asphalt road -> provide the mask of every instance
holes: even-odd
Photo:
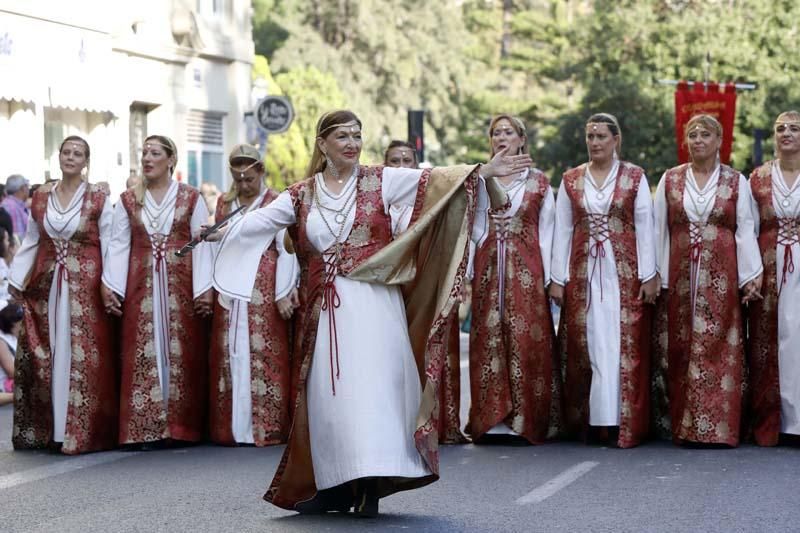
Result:
[[[276,466],[283,448],[225,448],[206,446],[138,453],[115,451],[72,458],[43,452],[13,452],[10,447],[11,409],[0,407],[0,532],[318,532],[322,531],[505,532],[591,531],[596,532],[675,532],[800,531],[800,449],[787,447],[763,449],[748,445],[732,450],[679,449],[668,443],[653,442],[628,451],[573,443],[554,443],[536,447],[491,445],[445,446],[441,452],[442,480],[425,488],[394,495],[381,501],[381,517],[372,521],[347,515],[303,516],[278,509],[260,500]]]

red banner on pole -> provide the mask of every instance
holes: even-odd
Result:
[[[719,120],[723,128],[723,138],[720,150],[720,158],[722,163],[729,164],[732,150],[734,124],[735,120],[736,92],[734,84],[730,83],[721,86],[716,83],[704,84],[696,81],[690,91],[687,82],[681,80],[678,84],[675,94],[676,137],[678,148],[678,158],[680,163],[685,163],[689,161],[689,154],[685,139],[685,127],[690,118],[699,114],[710,114]]]

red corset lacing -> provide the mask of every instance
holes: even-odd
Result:
[[[603,301],[603,285],[602,270],[603,260],[606,256],[606,252],[604,248],[604,243],[610,239],[610,230],[608,225],[609,215],[596,213],[587,213],[587,220],[589,227],[589,234],[590,240],[589,253],[592,263],[592,267],[587,286],[587,298],[586,309],[589,309],[591,302],[591,286],[596,270],[599,270],[601,302]]]
[[[339,307],[341,302],[335,284],[335,279],[338,271],[337,266],[337,254],[333,253],[324,254],[322,264],[315,262],[310,273],[311,280],[322,280],[314,288],[311,293],[311,302],[322,296],[321,311],[328,311],[329,333],[329,356],[332,393],[336,395],[335,380],[339,379],[340,372],[338,340],[335,311]],[[334,374],[334,358],[336,370]]]
[[[778,226],[777,245],[783,247],[784,257],[781,280],[778,289],[778,295],[780,296],[783,286],[786,284],[788,275],[793,273],[795,269],[793,258],[792,246],[797,243],[800,243],[800,235],[798,235],[798,219],[791,217],[778,217],[779,228]]]
[[[705,224],[693,222],[689,222],[690,249],[690,288],[692,301],[693,303],[696,296],[698,277],[700,265],[701,255],[703,248],[703,243],[702,234]]]
[[[490,214],[495,226],[497,249],[496,253],[497,261],[498,285],[498,299],[500,320],[502,320],[504,316],[505,285],[506,265],[506,242],[508,237],[509,223],[509,218],[501,214]]]

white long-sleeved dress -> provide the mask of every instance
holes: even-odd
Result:
[[[340,306],[335,309],[339,359],[339,377],[335,380],[336,394],[331,391],[329,310],[321,310],[317,330],[316,343],[306,386],[310,443],[315,483],[318,490],[333,487],[356,478],[376,476],[421,477],[431,474],[416,449],[413,438],[421,396],[420,382],[410,342],[401,287],[352,280],[336,275],[334,283],[340,299]],[[214,285],[221,294],[246,298],[251,292],[261,254],[279,230],[297,223],[291,196],[286,191],[267,206],[248,214],[227,232],[214,268]],[[413,206],[422,171],[416,169],[384,168],[381,189],[385,213],[389,214],[392,206]],[[323,252],[331,248],[335,240],[322,218],[316,205],[312,203],[306,224],[307,237],[316,249]],[[314,190],[331,209],[338,209],[345,205],[356,180],[352,175],[340,194],[332,194],[318,173]],[[344,220],[340,242],[347,240],[353,226],[356,213],[351,209]],[[480,187],[479,202],[489,202],[484,188]],[[328,213],[329,225],[335,221]]]
[[[126,293],[131,244],[131,224],[126,210],[122,202],[118,202],[114,210],[110,241],[105,259],[102,280],[107,287],[124,298]],[[166,277],[157,274],[158,263],[154,253],[153,268],[153,296],[154,344],[159,378],[165,406],[169,397],[169,316],[162,316],[162,309],[168,311],[168,302],[162,302],[162,293],[169,299],[169,290]],[[142,222],[151,238],[154,234],[169,235],[173,224],[179,183],[172,180],[169,188],[160,204],[155,201],[149,191],[145,192],[144,205],[141,211]],[[211,288],[211,274],[213,266],[213,250],[208,243],[203,242],[192,251],[193,296],[196,298]],[[196,203],[191,216],[190,225],[192,234],[199,233],[208,219],[208,212],[205,202],[200,199]],[[162,274],[167,272],[165,259],[160,259],[163,263]]]
[[[61,283],[59,292],[58,273],[53,276],[48,301],[49,340],[52,356],[52,371],[51,386],[53,413],[53,442],[64,442],[70,383],[70,373],[72,354],[69,283]],[[26,280],[35,264],[42,230],[55,241],[69,241],[79,226],[83,200],[88,188],[87,183],[81,183],[66,209],[58,203],[56,192],[59,184],[54,187],[50,194],[44,219],[44,228],[40,228],[34,219],[30,217],[23,242],[12,263],[9,284],[21,291],[25,289]],[[110,201],[106,199],[98,224],[102,255],[105,256],[109,244],[112,224],[112,209]],[[62,269],[63,275],[68,276],[68,269]]]
[[[586,319],[588,349],[592,372],[589,402],[589,424],[593,426],[619,426],[621,405],[620,370],[621,333],[620,328],[620,293],[617,269],[612,244],[608,239],[601,244],[604,252],[595,259],[590,253],[588,258],[589,286],[587,293],[590,303]],[[656,257],[652,199],[646,176],[642,174],[634,205],[634,221],[636,232],[638,277],[643,283],[656,276]],[[573,230],[573,217],[572,206],[566,191],[562,190],[557,197],[551,276],[553,282],[565,286],[569,281],[570,261]],[[583,202],[588,213],[609,214],[620,163],[616,162],[600,186],[587,167]],[[590,236],[590,248],[597,242]]]
[[[800,273],[788,270],[788,267],[784,278],[784,264],[788,257],[800,259],[800,239],[795,235],[790,240],[791,256],[785,254],[785,244],[776,244],[776,283],[780,291],[778,301],[778,359],[779,385],[781,400],[781,433],[800,435],[800,330],[797,326],[800,322],[800,307],[796,302],[800,301]],[[788,186],[776,161],[772,166],[772,183],[773,191],[772,204],[777,217],[793,219],[800,219],[800,179],[796,179],[792,187]],[[758,206],[751,195],[751,210],[753,214],[755,234],[760,233],[760,220]]]
[[[250,335],[248,311],[248,302],[241,299],[231,299],[220,294],[219,299],[223,306],[231,311],[231,319],[228,324],[227,338],[229,354],[232,390],[232,400],[231,423],[234,440],[238,443],[254,443],[252,408]],[[276,264],[275,285],[275,302],[289,295],[296,286],[300,272],[296,255],[287,252],[284,245],[285,230],[280,230],[277,234],[275,240],[278,256]],[[247,213],[255,210],[262,202],[267,190],[266,188],[249,207],[232,218],[229,224],[235,224]],[[235,198],[230,209],[234,211],[240,207],[239,201]],[[218,246],[214,246],[215,252],[218,251]]]

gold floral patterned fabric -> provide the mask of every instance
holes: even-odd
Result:
[[[62,453],[72,454],[109,449],[116,445],[118,414],[117,366],[114,323],[105,312],[100,296],[102,261],[98,224],[107,196],[97,185],[88,185],[82,204],[78,228],[67,243],[63,263],[66,270],[70,296],[71,358],[69,396]],[[48,300],[57,261],[56,245],[50,236],[42,230],[36,259],[24,295],[25,305],[24,328],[15,362],[15,401],[13,442],[15,449],[44,448],[52,441],[53,427],[51,392],[52,353],[49,339]],[[51,188],[47,187],[35,192],[31,212],[33,218],[42,229]]]
[[[686,164],[667,171],[664,179],[670,238],[668,309],[668,362],[669,396],[673,440],[680,442],[716,443],[734,446],[738,444],[742,398],[744,363],[742,319],[739,300],[737,262],[735,236],[739,173],[722,164],[713,207],[707,221],[702,229],[699,268],[693,311],[690,276],[691,250],[690,225],[683,203],[688,168]]]
[[[440,407],[438,432],[440,444],[463,444],[469,442],[461,430],[460,413],[460,379],[461,375],[460,362],[460,330],[458,316],[458,307],[456,306],[449,317],[448,332],[446,338],[448,348],[442,372],[439,403]]]
[[[650,314],[638,297],[641,285],[638,275],[636,229],[634,221],[635,201],[643,172],[640,167],[621,161],[608,214],[609,239],[612,247],[617,270],[620,293],[620,379],[621,397],[618,447],[634,447],[645,438],[649,430],[649,387],[650,369],[648,355],[648,347],[650,336]],[[585,165],[566,171],[561,184],[571,203],[574,221],[574,230],[571,249],[569,281],[565,289],[565,306],[561,315],[566,323],[562,338],[566,341],[567,361],[565,384],[565,417],[569,430],[574,433],[584,433],[588,427],[589,394],[592,376],[587,337],[587,306],[590,218],[583,204]]]
[[[777,445],[781,426],[781,403],[779,374],[778,333],[778,301],[779,295],[776,252],[777,248],[779,223],[773,204],[772,181],[772,166],[778,162],[771,161],[754,170],[750,177],[750,185],[753,196],[757,204],[760,224],[758,240],[763,264],[762,299],[750,303],[748,317],[749,325],[750,389],[752,416],[752,427],[755,440],[761,446]]]
[[[274,241],[263,254],[251,299],[247,306],[250,347],[250,373],[253,435],[256,446],[264,446],[285,442],[288,435],[290,422],[290,350],[289,323],[281,318],[275,303],[276,266],[278,254]],[[232,396],[233,388],[228,341],[228,328],[232,313],[217,302],[214,311],[209,358],[209,388],[210,392],[209,425],[211,438],[216,444],[235,445],[232,429]],[[230,204],[219,200],[215,218],[220,221],[230,210]],[[264,207],[277,197],[277,192],[268,189],[259,207]]]
[[[451,167],[433,170],[414,224],[396,240],[391,240],[391,221],[384,211],[380,191],[382,167],[362,167],[358,179],[354,229],[369,224],[369,236],[352,232],[342,250],[341,272],[354,281],[403,285],[410,336],[422,383],[423,393],[414,439],[418,450],[433,475],[417,479],[399,478],[383,479],[379,485],[380,496],[425,485],[438,479],[439,388],[447,350],[448,319],[456,302],[466,268],[466,255],[474,211],[478,176],[475,167]],[[305,234],[305,225],[311,203],[313,178],[289,187],[299,222],[288,230],[295,244],[301,268],[301,306],[294,351],[302,356],[296,380],[294,416],[288,444],[273,480],[264,498],[277,506],[292,510],[298,502],[311,500],[316,494],[308,430],[308,415],[304,388],[314,349],[322,296],[318,288],[323,282],[322,257],[310,244]]]
[[[558,433],[558,420],[551,420],[551,412],[560,413],[560,368],[555,347],[555,336],[549,302],[544,289],[544,270],[539,244],[539,213],[546,193],[550,187],[549,180],[539,170],[531,169],[519,209],[506,223],[505,244],[506,248],[505,293],[499,294],[498,231],[494,222],[490,219],[487,238],[476,251],[474,262],[472,324],[470,335],[470,370],[471,406],[467,431],[475,440],[501,422],[532,443],[540,443]],[[500,298],[504,303],[502,317],[500,311]]]
[[[204,436],[208,396],[207,365],[209,321],[194,312],[192,266],[192,253],[179,258],[175,252],[191,239],[190,220],[200,194],[197,190],[184,184],[179,184],[171,233],[164,239],[168,286],[169,332],[169,402],[165,407],[159,380],[154,339],[153,301],[153,253],[151,238],[141,220],[140,208],[131,189],[120,196],[129,218],[131,227],[131,246],[121,340],[120,443],[140,443],[168,439],[199,441]]]

